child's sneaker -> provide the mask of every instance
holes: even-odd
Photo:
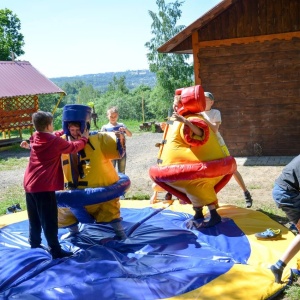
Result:
[[[277,239],[281,237],[281,231],[280,229],[276,229],[268,228],[266,231],[254,234],[257,239],[266,240]]]
[[[275,278],[275,282],[278,283],[282,282],[281,281],[281,277],[282,277],[283,270],[276,267],[276,265],[272,265],[270,268]]]
[[[18,204],[14,205],[16,213],[17,212],[23,211],[22,210],[22,208],[21,208],[19,203],[16,203]]]
[[[10,206],[12,207],[8,207],[6,210],[6,214],[16,213],[14,212],[16,212],[15,207],[16,206]]]
[[[248,190],[244,192],[244,195],[246,203],[246,208],[251,208],[253,202],[252,197],[249,191]]]

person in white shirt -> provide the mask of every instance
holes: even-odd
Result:
[[[219,131],[219,128],[221,124],[221,114],[219,110],[215,109],[212,108],[213,105],[215,100],[213,94],[209,92],[205,92],[206,106],[205,111],[201,113],[201,114],[209,124],[211,128],[217,135],[219,142],[222,147],[223,151],[229,155],[229,152],[227,147]],[[246,203],[246,207],[249,208],[251,207],[253,202],[252,197],[245,184],[243,179],[241,175],[237,170],[233,175],[238,184],[241,188],[243,190]]]

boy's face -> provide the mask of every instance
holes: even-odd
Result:
[[[205,110],[207,111],[210,110],[213,105],[214,101],[209,98],[210,97],[205,97],[206,102],[206,106]]]
[[[54,127],[53,122],[47,126],[47,130],[52,133],[54,131]]]
[[[173,111],[176,112],[177,112],[180,101],[180,98],[177,96],[174,97],[173,106]]]
[[[115,124],[117,122],[118,118],[118,113],[108,113],[108,114],[107,116],[110,122],[110,123]]]
[[[79,139],[81,136],[80,127],[73,125],[69,125],[68,128],[72,137],[75,139]]]

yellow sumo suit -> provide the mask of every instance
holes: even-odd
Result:
[[[115,133],[103,132],[91,132],[85,148],[78,153],[62,155],[62,162],[64,174],[65,186],[65,190],[56,193],[58,205],[58,219],[59,227],[72,227],[80,222],[83,223],[110,223],[115,230],[116,234],[124,238],[125,236],[123,229],[120,224],[121,219],[119,197],[130,187],[130,179],[124,174],[118,174],[115,169],[111,161],[113,159],[120,159],[125,152],[125,139],[118,138]],[[73,105],[66,108],[67,112],[63,117],[63,122],[68,123],[69,120],[76,121],[77,114],[73,112],[68,113],[68,110],[80,110],[82,105]],[[68,139],[68,131],[65,126],[64,131],[67,134],[63,137]]]
[[[236,164],[235,159],[226,152],[219,143],[216,135],[205,120],[199,113],[205,109],[205,101],[204,92],[201,86],[195,86],[176,90],[175,98],[179,99],[177,108],[175,109],[177,114],[184,117],[188,121],[202,130],[202,136],[195,135],[191,128],[184,123],[178,121],[171,116],[164,131],[163,141],[161,142],[156,166],[152,166],[149,171],[150,176],[154,182],[167,191],[186,203],[192,203],[195,213],[194,219],[200,219],[204,218],[202,210],[203,206],[208,206],[211,216],[209,222],[203,222],[198,226],[203,227],[208,227],[213,226],[222,220],[216,210],[218,201],[217,197],[217,193],[230,179],[236,168]]]

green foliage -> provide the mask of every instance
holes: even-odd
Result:
[[[193,66],[187,62],[189,55],[187,54],[170,54],[158,53],[157,49],[166,42],[186,27],[182,25],[176,25],[181,15],[180,7],[183,3],[176,0],[174,3],[165,4],[165,0],[157,0],[156,2],[159,10],[158,15],[151,11],[148,12],[153,21],[151,28],[151,33],[153,34],[153,38],[145,44],[149,51],[147,56],[151,72],[155,73],[157,77],[157,85],[161,87],[164,91],[162,100],[167,102],[166,107],[169,101],[173,98],[174,92],[177,88],[179,88],[193,85]]]
[[[299,283],[296,284],[292,286],[289,286],[284,292],[284,293],[286,296],[288,300],[296,300],[300,299],[300,287]]]
[[[57,107],[62,107],[66,104],[65,102],[65,98],[64,96],[61,100],[61,95],[55,94],[45,94],[43,95],[39,95],[39,109],[43,111],[53,112],[59,100],[60,100],[59,106]]]
[[[6,213],[6,209],[11,206],[16,204],[19,203],[23,211],[24,210],[26,209],[24,190],[23,186],[19,185],[13,185],[11,186],[10,186],[4,190],[2,190],[0,197],[0,215],[2,215]]]
[[[151,115],[152,119],[154,116],[157,120],[161,120],[163,121],[168,115],[168,111],[172,108],[173,98],[174,97],[170,97],[170,96],[166,90],[160,86],[156,86],[150,95],[149,103],[148,101],[147,106],[147,110]]]
[[[124,94],[128,94],[129,93],[129,89],[126,86],[126,77],[124,76],[122,76],[118,79],[115,75],[112,80],[108,85],[108,92],[120,92]]]
[[[22,49],[24,45],[24,39],[23,35],[19,32],[21,28],[21,23],[19,19],[15,13],[14,15],[11,10],[4,8],[6,9],[0,9],[0,61],[11,61],[25,53]]]

